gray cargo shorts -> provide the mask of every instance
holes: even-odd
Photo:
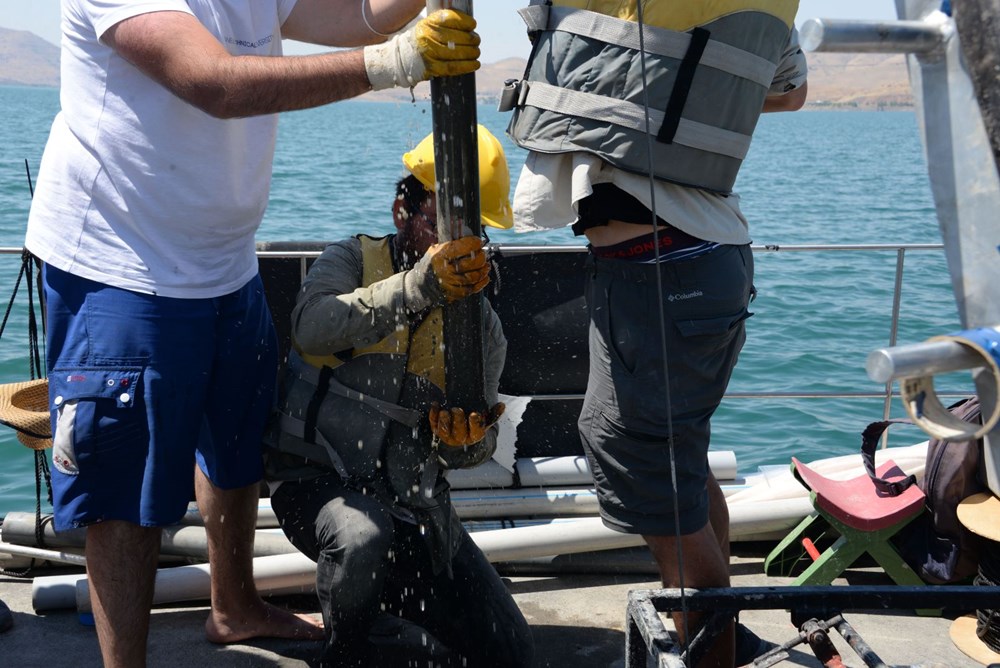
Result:
[[[614,530],[645,535],[678,535],[674,511],[679,515],[679,534],[684,535],[700,530],[708,521],[708,454],[711,417],[720,404],[745,339],[745,322],[753,290],[753,258],[749,246],[723,246],[696,258],[654,265],[591,257],[588,265],[586,294],[590,320],[589,336],[590,372],[586,397],[578,423],[581,438],[595,481],[603,522]],[[670,444],[672,439],[677,491],[673,492]],[[665,320],[665,337],[661,339],[660,310]],[[662,280],[662,300],[658,295],[657,270]]]

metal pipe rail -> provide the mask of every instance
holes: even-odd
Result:
[[[888,383],[896,380],[964,370],[970,370],[982,367],[982,359],[969,348],[955,341],[932,341],[880,349],[871,352],[866,361],[866,372],[874,382]]]
[[[803,22],[800,32],[800,44],[805,51],[856,53],[908,53],[929,55],[940,52],[950,33],[947,24],[912,20],[880,21],[842,20],[811,18]]]

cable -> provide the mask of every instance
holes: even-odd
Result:
[[[639,32],[639,51],[642,81],[642,91],[645,131],[647,146],[647,164],[650,195],[650,208],[654,247],[656,282],[661,351],[663,362],[664,386],[664,398],[666,406],[668,451],[671,475],[671,488],[674,496],[673,513],[675,536],[680,537],[679,493],[676,470],[675,447],[669,377],[668,351],[666,341],[666,324],[663,303],[663,291],[659,236],[657,232],[657,223],[653,153],[648,86],[646,55],[644,32],[644,16],[642,0],[637,0],[637,20]],[[683,549],[679,539],[675,541],[678,561],[678,584],[680,591],[681,613],[683,635],[686,643],[690,643]]]

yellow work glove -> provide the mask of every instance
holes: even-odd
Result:
[[[453,302],[479,292],[489,283],[490,267],[480,237],[466,236],[459,239],[433,245],[427,251],[425,255],[414,269],[426,271],[428,266],[435,276],[446,301]]]
[[[364,58],[366,71],[373,90],[379,90],[394,87],[411,87],[431,77],[452,76],[470,73],[479,68],[480,36],[474,31],[476,24],[474,17],[449,9],[443,9],[434,12],[418,22],[414,27],[382,44],[364,47]]]
[[[444,409],[436,402],[431,405],[429,416],[429,421],[434,436],[447,446],[456,447],[462,447],[471,445],[483,440],[487,431],[499,418],[505,410],[505,406],[502,402],[498,403],[484,416],[477,412],[470,412],[466,418],[465,411],[461,408]]]

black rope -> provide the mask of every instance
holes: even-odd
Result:
[[[1000,653],[1000,610],[994,609],[977,609],[977,635],[982,642],[994,652]],[[974,586],[1000,586],[1000,544],[991,543],[985,549],[980,559],[978,574],[974,580]]]
[[[30,267],[25,260],[23,253],[22,254],[22,264],[4,316],[2,322],[0,322],[0,336],[1,338],[4,331],[10,315],[12,311],[16,296],[22,280],[26,272]]]
[[[41,363],[41,351],[38,339],[38,326],[35,306],[34,277],[41,275],[40,261],[26,249],[22,249],[22,271],[27,267],[26,274],[27,278],[26,285],[28,302],[29,361],[31,368],[31,379],[43,378]]]
[[[38,321],[35,305],[35,277],[41,276],[41,263],[28,249],[22,249],[21,267],[0,326],[0,336],[2,336],[13,309],[17,294],[23,279],[26,285],[28,304],[28,314],[29,375],[32,380],[42,378],[41,349],[38,337]],[[36,493],[35,524],[36,546],[45,548],[44,525],[52,518],[43,518],[42,509],[43,485],[48,503],[52,503],[51,473],[44,450],[34,450],[35,487]],[[36,565],[36,560],[32,558],[25,570],[14,570],[0,569],[0,574],[15,577],[30,577]]]

